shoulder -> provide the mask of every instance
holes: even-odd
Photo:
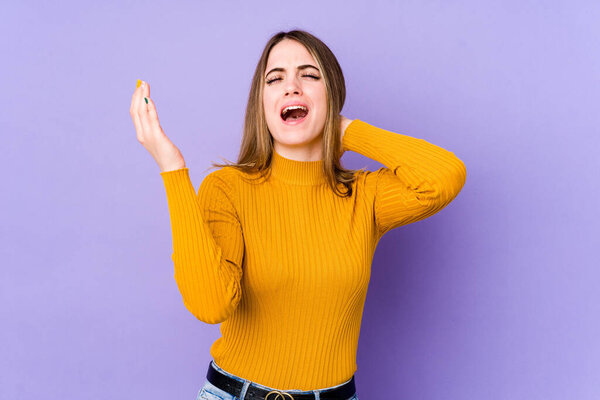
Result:
[[[221,167],[213,171],[206,175],[204,179],[215,180],[222,180],[233,183],[235,181],[239,180],[240,176],[242,173],[237,169],[231,166],[224,166],[226,167]]]
[[[355,180],[353,184],[357,196],[362,197],[370,201],[374,200],[377,192],[381,186],[383,181],[391,179],[395,181],[398,179],[394,174],[392,170],[386,167],[381,167],[374,170],[366,170],[368,169],[358,170],[355,174]]]
[[[232,166],[225,166],[213,171],[204,178],[212,182],[216,181],[220,181],[224,184],[228,185],[232,188],[241,188],[245,185],[253,185],[265,183],[267,179],[262,173],[255,171],[245,171],[239,168]]]
[[[367,187],[375,185],[377,181],[381,174],[385,173],[388,168],[383,167],[373,171],[366,169],[356,170],[355,175],[355,184],[358,186],[367,186]]]
[[[229,166],[222,167],[207,174],[204,178],[200,186],[199,191],[220,191],[224,192],[228,195],[233,195],[240,179],[241,172],[234,168]]]

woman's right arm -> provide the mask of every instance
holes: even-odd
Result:
[[[228,179],[224,179],[224,175],[216,171],[206,176],[201,185],[197,195],[189,177],[189,171],[179,150],[165,134],[159,122],[156,107],[150,96],[150,89],[148,83],[138,80],[138,85],[133,93],[130,112],[136,131],[138,141],[144,146],[159,165],[166,190],[173,237],[173,250],[172,257],[175,267],[175,279],[187,309],[201,321],[212,324],[220,323],[228,318],[235,310],[241,298],[242,261],[244,250],[244,245],[241,228],[233,200],[234,193]]]
[[[234,312],[241,298],[241,285],[244,244],[241,227],[234,204],[234,191],[220,171],[215,171],[204,178],[196,195],[189,177],[188,167],[176,170],[161,172],[166,191],[172,230],[173,244],[172,258],[175,269],[175,279],[187,309],[201,321],[212,324],[223,322]]]

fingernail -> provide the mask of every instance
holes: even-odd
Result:
[[[137,79],[137,82],[136,89],[138,86],[139,88],[141,84],[141,80],[139,79]]]
[[[148,104],[148,101],[146,97],[144,97],[146,104]]]

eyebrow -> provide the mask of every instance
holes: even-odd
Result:
[[[298,70],[302,70],[308,68],[313,68],[320,72],[320,70],[316,67],[310,64],[304,64],[297,67]],[[272,69],[265,75],[265,77],[268,76],[271,72],[282,71],[282,72],[285,71],[285,68],[277,67]]]

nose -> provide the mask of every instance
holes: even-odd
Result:
[[[285,93],[287,94],[292,93],[297,94],[301,94],[301,88],[298,81],[297,77],[290,77],[292,78],[286,80],[285,89]]]

